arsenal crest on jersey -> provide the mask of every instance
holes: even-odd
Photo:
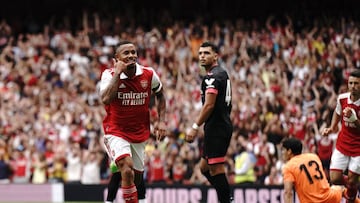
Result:
[[[142,88],[145,89],[148,87],[148,81],[146,80],[141,80],[140,83]]]

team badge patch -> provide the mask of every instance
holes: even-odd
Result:
[[[146,80],[141,80],[143,81],[140,81],[141,86],[144,90],[145,89],[148,87],[148,81]]]

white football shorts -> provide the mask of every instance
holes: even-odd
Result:
[[[347,169],[352,172],[358,174],[360,174],[360,156],[353,157],[347,156],[343,154],[336,149],[335,148],[332,154],[330,166],[330,170],[340,170],[344,171]]]
[[[144,171],[145,148],[146,142],[136,143],[131,143],[124,139],[120,137],[111,135],[107,134],[109,135],[104,135],[104,143],[108,154],[112,161],[114,161],[122,157],[128,156],[132,157],[134,168],[136,170],[140,172]]]

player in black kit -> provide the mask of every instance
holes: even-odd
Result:
[[[230,114],[232,105],[231,98],[231,84],[226,70],[219,66],[218,61],[218,49],[213,43],[205,42],[199,47],[199,59],[200,65],[206,69],[207,75],[202,79],[201,89],[202,101],[203,105],[199,115],[193,124],[190,131],[186,134],[186,142],[193,142],[200,126],[204,123],[204,145],[202,158],[200,161],[201,172],[205,175],[217,192],[218,198],[221,203],[227,203],[231,202],[230,189],[227,178],[225,174],[225,168],[224,164],[227,151],[232,136],[233,128],[230,118]]]

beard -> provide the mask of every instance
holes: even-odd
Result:
[[[136,63],[133,63],[127,66],[127,70],[131,70],[136,68]]]

